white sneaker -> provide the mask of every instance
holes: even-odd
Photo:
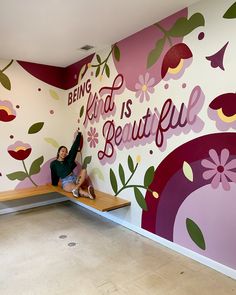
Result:
[[[77,198],[80,196],[78,190],[79,189],[73,189],[72,192],[73,196]]]

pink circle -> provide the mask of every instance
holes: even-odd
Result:
[[[10,138],[13,139],[15,137],[12,135],[10,135]]]
[[[204,32],[200,32],[198,36],[198,40],[202,40],[205,36]]]
[[[41,88],[38,88],[38,91],[41,91]]]
[[[50,114],[54,114],[54,111],[52,110],[50,110]]]
[[[21,107],[19,105],[15,105],[17,106],[15,107],[19,109]]]
[[[183,83],[182,86],[182,88],[186,88],[186,83]]]
[[[166,89],[170,88],[169,87],[169,84],[165,84],[164,87]]]

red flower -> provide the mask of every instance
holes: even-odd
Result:
[[[1,101],[0,99],[0,121],[4,122],[8,122],[14,120],[16,116],[16,113],[10,101]]]
[[[182,69],[184,64],[184,60],[192,57],[192,53],[188,46],[182,42],[171,47],[167,52],[164,57],[162,65],[161,74],[162,78],[164,78],[168,72],[171,74],[178,74],[181,70]]]
[[[22,142],[20,141],[18,141],[14,144],[9,146],[8,148],[8,152],[14,159],[19,160],[25,160],[30,154],[32,150],[30,145]]]

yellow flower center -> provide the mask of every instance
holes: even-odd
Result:
[[[145,92],[147,91],[147,85],[145,83],[142,87],[142,91]]]

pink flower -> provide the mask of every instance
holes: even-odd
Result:
[[[211,184],[213,188],[217,188],[218,187],[220,182],[222,183],[222,186],[224,190],[228,190],[230,189],[229,180],[232,182],[236,183],[236,172],[230,171],[231,170],[235,168],[236,168],[236,159],[231,160],[227,164],[227,162],[229,158],[229,150],[224,148],[221,152],[220,157],[218,156],[216,151],[214,149],[210,149],[212,150],[209,150],[209,155],[212,161],[205,159],[201,161],[202,166],[209,169],[210,170],[206,170],[203,174],[203,179],[207,180],[212,178]]]
[[[93,148],[91,147],[95,148],[98,142],[98,133],[96,132],[96,128],[90,127],[90,131],[88,131],[88,142],[90,142],[90,147]]]
[[[135,95],[137,99],[138,97],[140,98],[140,102],[143,102],[144,98],[148,101],[149,101],[150,97],[149,93],[154,93],[154,89],[153,86],[155,83],[155,79],[150,77],[149,73],[147,72],[145,75],[145,76],[140,75],[138,79],[139,80],[135,85],[135,89],[137,90]]]
[[[22,142],[20,141],[18,141],[14,144],[9,146],[8,148],[8,152],[14,159],[19,160],[24,160],[30,155],[31,151],[32,150],[30,145]]]
[[[2,101],[1,99],[0,101],[0,121],[4,122],[8,122],[14,120],[16,117],[16,112],[13,107],[11,102],[6,100]]]

